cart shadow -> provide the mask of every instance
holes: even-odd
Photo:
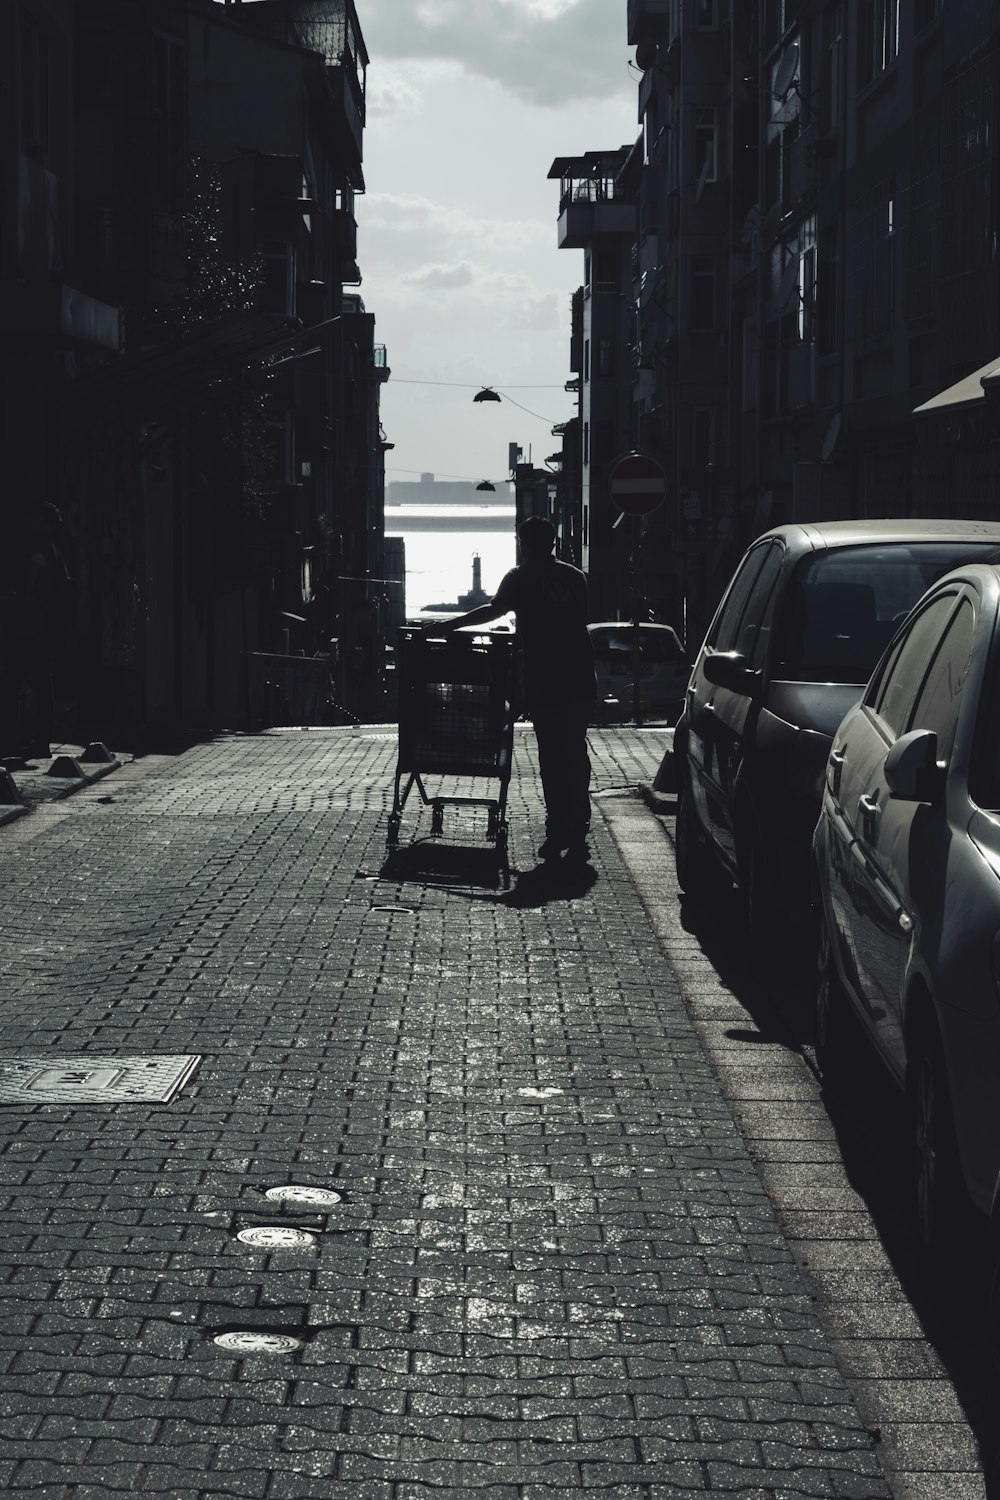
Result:
[[[486,849],[418,840],[404,847],[391,850],[386,856],[379,873],[382,878],[449,889],[476,888],[489,891],[506,890],[510,888],[510,870],[505,854],[492,846]]]

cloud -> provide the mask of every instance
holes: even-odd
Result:
[[[403,113],[416,114],[422,109],[423,95],[403,70],[386,61],[374,69],[369,77],[366,92],[366,112],[370,117]]]
[[[367,244],[377,245],[379,264],[385,271],[394,267],[409,273],[421,266],[452,267],[471,261],[480,263],[487,254],[493,261],[549,247],[552,235],[551,225],[512,218],[489,218],[415,194],[370,194],[359,201],[359,228]]]
[[[466,263],[453,266],[432,266],[417,272],[410,273],[400,277],[403,283],[417,286],[432,290],[450,290],[467,286],[474,280],[473,269]]]
[[[527,297],[516,303],[506,325],[513,330],[532,333],[544,332],[548,334],[560,328],[559,300],[555,294]]]
[[[367,0],[361,22],[366,44],[377,68],[387,59],[418,58],[457,62],[468,71],[494,81],[523,101],[554,108],[566,102],[611,97],[621,88],[628,50],[624,4],[606,0],[465,0],[421,0],[415,5],[394,0]]]

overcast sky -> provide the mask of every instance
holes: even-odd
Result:
[[[423,471],[473,480],[506,478],[508,442],[517,442],[539,464],[559,447],[550,426],[572,415],[572,398],[562,389],[569,375],[569,304],[583,274],[582,251],[556,249],[559,184],[546,178],[554,157],[626,145],[636,138],[637,75],[629,70],[625,0],[355,0],[370,59],[364,149],[367,193],[357,203],[362,298],[376,320],[376,339],[386,344],[392,377],[382,391],[382,424],[395,449],[386,454],[387,481],[415,478]],[[472,404],[480,383],[509,392],[510,401]]]

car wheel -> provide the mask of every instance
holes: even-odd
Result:
[[[678,787],[675,832],[675,863],[678,881],[683,891],[695,900],[711,896],[715,883],[715,874],[711,859],[697,825],[689,789],[682,778]]]
[[[821,915],[818,926],[817,966],[815,1000],[815,1049],[817,1062],[825,1084],[833,1085],[843,1080],[847,1053],[847,1034],[849,1022],[848,1002],[836,968],[829,931],[825,919]]]
[[[939,1043],[928,1028],[923,1028],[917,1036],[908,1068],[907,1093],[912,1133],[914,1178],[918,1241],[922,1253],[931,1263],[940,1261],[955,1242],[955,1230],[962,1211],[961,1177],[946,1070]]]

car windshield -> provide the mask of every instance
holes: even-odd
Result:
[[[644,662],[674,662],[683,660],[683,655],[678,638],[672,628],[662,630],[640,632],[640,656]],[[599,660],[615,662],[632,657],[634,645],[634,635],[631,627],[613,631],[592,631],[592,637],[596,654]]]
[[[793,575],[778,624],[771,676],[777,680],[865,684],[898,625],[923,593],[943,574],[969,561],[992,562],[1000,559],[995,543],[913,542],[850,547],[817,552],[802,560]]]

